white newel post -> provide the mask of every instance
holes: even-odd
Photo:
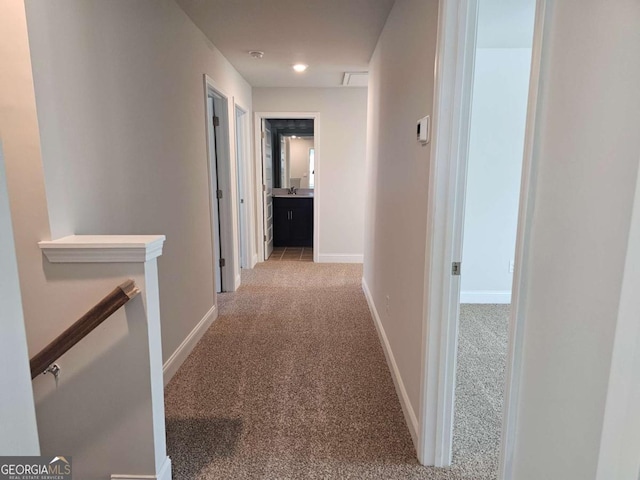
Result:
[[[92,332],[93,337],[87,342],[110,342],[116,346],[103,348],[100,361],[116,368],[96,367],[83,349],[91,350],[91,345],[71,350],[61,358],[63,373],[60,384],[55,389],[46,384],[39,396],[44,397],[38,417],[44,428],[55,429],[56,418],[70,395],[81,395],[83,391],[98,387],[107,390],[102,395],[112,395],[111,401],[119,406],[113,408],[111,425],[108,419],[97,427],[92,425],[95,446],[83,447],[84,438],[51,439],[51,448],[72,449],[71,455],[81,452],[74,461],[74,474],[78,466],[86,476],[124,480],[132,479],[171,480],[171,462],[166,453],[163,370],[157,257],[161,255],[165,235],[117,235],[99,236],[79,235],[38,243],[50,263],[51,276],[77,286],[76,274],[85,282],[105,282],[101,275],[109,277],[127,276],[135,280],[141,290],[140,298],[135,298],[125,306],[120,318],[115,318],[106,332]],[[89,406],[76,409],[75,414],[87,419],[94,418]],[[65,392],[63,383],[68,377],[70,393]],[[102,381],[99,385],[91,384],[98,375]],[[126,361],[129,365],[124,370],[122,364]],[[108,460],[102,461],[101,451]],[[78,404],[82,405],[82,398],[78,396]],[[87,264],[65,266],[60,264]],[[82,355],[87,361],[82,365]],[[108,380],[103,374],[109,372]]]

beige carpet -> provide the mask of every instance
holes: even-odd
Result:
[[[166,389],[166,408],[168,451],[173,463],[174,480],[211,479],[495,479],[495,412],[487,402],[488,392],[469,385],[464,391],[463,399],[479,402],[481,420],[468,413],[464,414],[464,441],[456,441],[456,466],[450,469],[424,468],[417,463],[414,450],[375,329],[361,287],[362,267],[355,265],[336,265],[293,262],[267,262],[250,271],[243,271],[243,284],[237,293],[220,295],[220,314]],[[456,434],[460,436],[460,426],[456,424]]]

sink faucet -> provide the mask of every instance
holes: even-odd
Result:
[[[289,188],[288,191],[289,194],[294,195],[296,194],[296,187],[293,186]]]

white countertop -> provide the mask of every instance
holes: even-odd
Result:
[[[314,194],[276,194],[272,196],[275,198],[314,198]]]

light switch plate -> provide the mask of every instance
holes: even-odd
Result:
[[[430,141],[430,116],[426,116],[417,121],[417,140],[423,145],[427,145]]]

